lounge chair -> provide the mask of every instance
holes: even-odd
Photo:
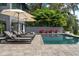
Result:
[[[6,34],[7,38],[6,37],[7,41],[26,41],[27,43],[31,43],[32,39],[31,37],[18,37],[14,34],[11,32],[7,31],[3,32]]]
[[[13,31],[13,34],[17,35],[15,36],[20,36],[22,33],[21,32]]]
[[[19,37],[30,37],[34,38],[35,37],[35,33],[34,32],[30,32],[25,34],[25,33],[18,34],[17,31],[13,31],[14,34]]]
[[[6,40],[7,42],[6,38],[7,37],[0,37],[0,43],[7,43]]]
[[[0,43],[6,43],[6,36],[4,34],[0,34]]]

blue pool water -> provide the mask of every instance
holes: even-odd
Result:
[[[55,34],[42,34],[42,36],[44,44],[78,44],[79,38],[77,37],[72,36],[64,34],[57,34],[59,35]]]

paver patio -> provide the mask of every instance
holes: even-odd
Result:
[[[34,39],[31,44],[0,44],[0,56],[5,56],[3,55],[8,56],[79,56],[79,45],[77,44],[78,45],[75,44],[71,44],[73,45],[69,44],[62,44],[58,45],[54,44],[56,45],[52,44],[51,45],[43,44],[43,43],[41,35],[36,35]]]

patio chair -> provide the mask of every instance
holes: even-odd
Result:
[[[3,32],[6,34],[7,38],[8,39],[10,39],[6,41],[26,41],[27,43],[31,43],[32,39],[31,37],[17,37],[16,35],[11,32],[7,31]]]

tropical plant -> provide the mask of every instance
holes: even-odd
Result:
[[[59,10],[51,10],[47,8],[43,8],[43,9],[38,9],[32,14],[37,17],[35,18],[38,22],[42,22],[41,26],[43,24],[44,26],[47,25],[45,24],[47,22],[49,24],[49,26],[56,26],[56,27],[59,27],[59,26],[61,27],[61,26],[66,26],[66,20],[67,18],[64,13],[62,13],[62,11],[59,11]],[[51,24],[51,25],[50,25]]]
[[[75,15],[75,11],[78,10],[78,3],[29,3],[31,4],[28,3],[26,4],[28,8],[27,9],[30,13],[34,15],[36,20],[38,20],[33,24],[36,26],[63,26],[65,30],[72,31],[70,32],[77,33],[78,31],[78,25]],[[73,11],[73,15],[69,12],[72,11]],[[49,5],[49,7],[45,7],[48,5]]]
[[[5,30],[4,25],[3,23],[5,22],[1,21],[0,22],[0,33],[1,33]]]

